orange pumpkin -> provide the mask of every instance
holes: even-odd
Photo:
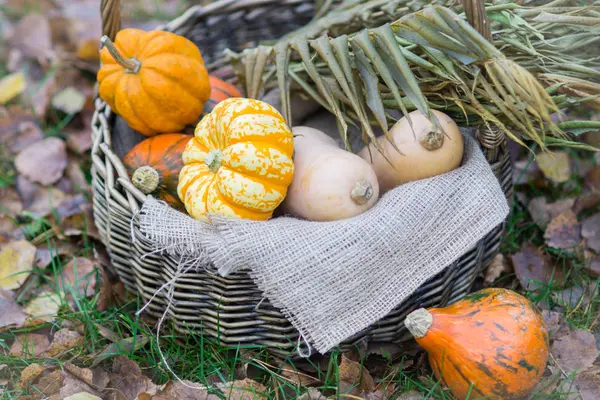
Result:
[[[544,371],[548,355],[548,334],[543,318],[532,303],[521,295],[507,289],[492,288],[479,291],[445,308],[419,309],[408,315],[404,323],[416,340],[428,353],[430,364],[437,378],[446,384],[458,399],[470,398],[505,399],[525,398],[536,386]]]
[[[202,113],[204,105],[210,95],[210,87],[207,72],[200,52],[193,42],[181,36],[165,31],[146,31],[130,28],[119,31],[113,44],[105,35],[102,40],[104,47],[100,53],[102,65],[97,75],[100,97],[134,129],[147,136],[151,136],[160,133],[182,131],[186,125],[196,124]]]
[[[256,220],[267,220],[285,197],[293,176],[294,166],[292,158],[293,152],[293,135],[280,113],[272,106],[259,100],[240,98],[231,98],[221,102],[197,125],[194,138],[188,144],[182,156],[184,164],[179,177],[178,195],[185,205],[188,213],[196,219],[205,219],[208,212],[233,217]]]
[[[210,97],[204,106],[204,113],[207,114],[211,112],[218,103],[232,97],[243,97],[242,93],[239,91],[237,87],[214,76],[209,74],[209,81],[211,89],[211,93]]]
[[[146,139],[135,146],[124,158],[124,164],[132,178],[132,183],[145,194],[152,194],[177,209],[184,210],[184,206],[177,195],[178,176],[183,165],[182,154],[187,144],[192,137],[191,135],[173,133],[159,135]]]

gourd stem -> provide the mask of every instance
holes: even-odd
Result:
[[[414,311],[408,315],[404,321],[406,327],[415,338],[420,338],[425,336],[433,323],[433,317],[431,313],[423,308],[421,308]]]
[[[158,186],[160,178],[158,172],[153,168],[149,166],[142,166],[135,170],[132,176],[132,181],[133,185],[145,194],[149,194],[153,192]]]
[[[105,35],[101,39],[101,43],[107,48],[109,52],[116,62],[126,69],[128,73],[138,73],[141,67],[141,62],[135,58],[131,58],[127,59],[122,56],[114,44],[109,37]]]
[[[363,205],[369,201],[373,195],[373,189],[371,184],[366,180],[358,180],[355,185],[351,192],[351,197],[354,202],[359,205]]]
[[[204,160],[207,166],[212,172],[216,172],[219,168],[221,166],[222,152],[219,150],[212,150],[206,155],[205,160]]]
[[[421,136],[419,140],[420,144],[428,151],[433,151],[441,148],[444,142],[444,133],[434,129],[426,133]]]

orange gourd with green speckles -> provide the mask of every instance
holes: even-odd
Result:
[[[195,136],[188,144],[182,156],[184,164],[179,177],[178,194],[190,215],[197,219],[202,219],[209,213],[255,220],[267,220],[285,197],[293,176],[294,166],[292,158],[293,152],[293,137],[291,131],[278,111],[267,103],[257,100],[242,98],[229,98],[217,104],[210,114],[206,115],[196,127]]]
[[[118,31],[114,44],[105,36],[102,40],[104,48],[100,51],[101,67],[97,75],[100,97],[134,129],[147,136],[151,136],[160,133],[182,131],[186,125],[197,123],[203,111],[204,104],[208,99],[211,91],[208,76],[201,53],[194,43],[184,37],[165,31],[153,31],[147,32],[137,29],[130,28]]]
[[[416,340],[428,352],[430,364],[437,378],[447,385],[458,399],[471,398],[501,399],[505,400],[525,398],[536,386],[544,372],[548,355],[548,336],[546,327],[541,315],[530,301],[513,291],[494,288],[479,291],[445,308],[419,309],[408,315],[404,323]]]

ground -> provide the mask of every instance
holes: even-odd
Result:
[[[90,129],[97,64],[97,42],[100,35],[99,0],[64,1],[40,0],[6,0],[0,4],[0,273],[0,392],[3,398],[65,398],[83,392],[109,399],[293,398],[320,399],[325,397],[383,399],[454,398],[432,373],[423,350],[413,342],[401,349],[391,346],[363,357],[356,352],[335,353],[309,363],[278,359],[259,349],[227,350],[201,335],[178,335],[167,326],[158,340],[153,322],[135,314],[141,305],[139,298],[125,292],[123,285],[111,274],[110,262],[91,215],[90,168]],[[511,145],[516,193],[500,253],[476,281],[473,290],[489,287],[505,287],[522,293],[540,308],[550,332],[551,356],[543,378],[531,398],[600,399],[600,213],[600,156],[589,151],[555,149],[554,155],[539,154]],[[124,25],[150,28],[179,14],[188,5],[182,1],[124,1]],[[594,146],[600,145],[600,131],[585,133],[580,139]],[[577,119],[598,119],[597,110],[576,109]]]

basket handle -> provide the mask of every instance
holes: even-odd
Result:
[[[100,7],[102,23],[102,31],[103,35],[107,35],[112,41],[115,41],[116,34],[121,28],[120,5],[120,0],[102,0]]]

